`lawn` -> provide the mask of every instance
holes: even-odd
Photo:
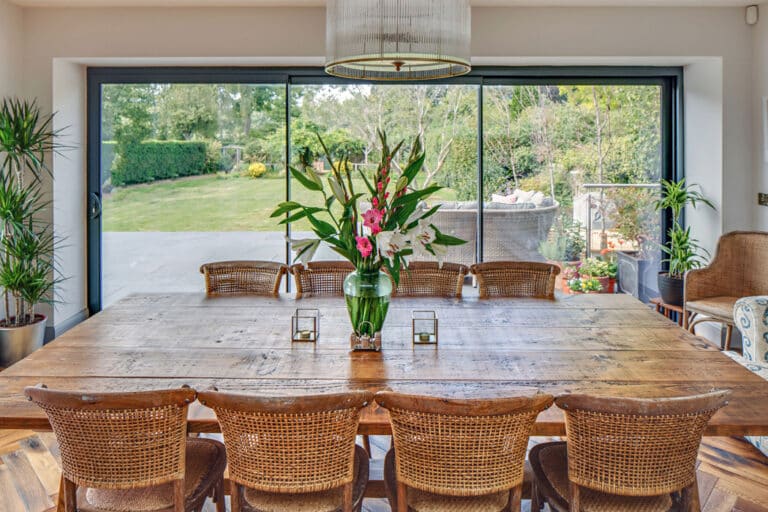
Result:
[[[282,231],[283,227],[277,225],[277,219],[271,219],[269,215],[276,205],[285,198],[285,178],[268,178],[252,179],[240,177],[222,177],[215,175],[210,175],[117,188],[103,198],[103,231]],[[292,182],[292,199],[308,204],[318,204],[319,194],[307,191],[297,183]],[[442,190],[435,196],[447,200],[455,200],[455,194],[450,190]],[[304,221],[293,225],[294,230],[305,230],[309,227]],[[365,189],[361,181],[355,185],[360,191]]]

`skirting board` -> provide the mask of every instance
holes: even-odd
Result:
[[[45,334],[45,343],[47,343],[88,318],[88,309],[83,309],[83,310],[54,326],[47,326]]]

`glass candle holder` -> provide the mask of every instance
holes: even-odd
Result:
[[[427,310],[417,310],[412,312],[412,339],[414,344],[438,344],[438,319],[435,311]]]
[[[319,318],[320,314],[318,309],[296,309],[295,313],[292,318],[291,340],[294,342],[316,342],[319,336]]]

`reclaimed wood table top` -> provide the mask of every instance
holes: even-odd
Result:
[[[715,388],[732,390],[732,402],[712,419],[707,435],[768,435],[768,410],[763,403],[768,393],[768,382],[743,368],[702,339],[692,335],[630,296],[593,294],[565,296],[553,302],[533,299],[393,299],[383,333],[383,350],[379,353],[349,351],[349,324],[343,298],[266,298],[252,297],[206,298],[202,293],[131,295],[72,329],[22,361],[0,373],[0,428],[50,429],[43,412],[23,398],[23,387],[43,382],[53,389],[93,391],[122,391],[171,388],[187,384],[199,390],[214,386],[221,390],[282,396],[340,391],[350,389],[383,389],[448,396],[496,396],[521,394],[586,392],[604,395],[656,397],[701,393]],[[320,335],[316,344],[290,342],[291,317],[297,307],[320,309]],[[436,310],[439,320],[439,345],[412,345],[412,310]],[[387,411],[373,406],[363,412],[360,433],[388,434],[389,427]],[[196,402],[190,409],[190,431],[213,432],[219,430],[213,412]],[[555,407],[541,414],[535,428],[536,435],[564,435],[563,414]]]

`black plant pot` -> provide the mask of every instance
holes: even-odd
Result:
[[[658,275],[658,285],[660,294],[663,302],[670,305],[682,306],[684,298],[684,280],[679,278],[671,277],[667,272],[660,272]]]

